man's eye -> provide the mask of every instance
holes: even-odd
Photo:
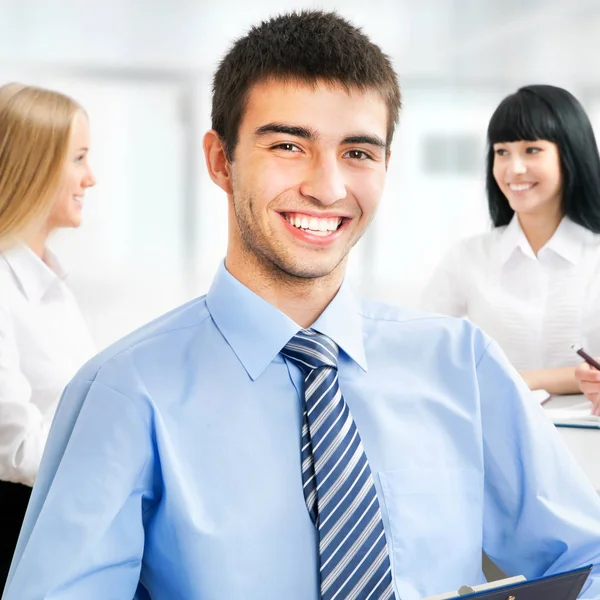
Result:
[[[357,160],[361,160],[370,159],[371,157],[369,154],[361,150],[351,150],[346,153],[346,154],[349,158]]]
[[[289,143],[282,143],[274,146],[273,145],[273,149],[283,150],[287,152],[298,152],[301,150],[295,144]]]

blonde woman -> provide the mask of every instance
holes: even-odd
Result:
[[[54,91],[14,83],[0,87],[0,533],[0,593],[4,585],[17,538],[57,403],[63,388],[76,371],[93,353],[93,344],[73,296],[65,282],[65,273],[56,257],[47,246],[49,235],[59,228],[79,227],[85,190],[96,183],[88,163],[89,129],[86,113],[74,100]]]

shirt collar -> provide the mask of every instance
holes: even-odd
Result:
[[[222,262],[206,298],[207,305],[214,322],[244,367],[251,379],[257,379],[278,354],[289,340],[302,328],[282,312],[253,292],[232,276]],[[328,336],[363,369],[367,369],[362,332],[362,321],[358,305],[348,284],[344,283],[332,301],[313,325],[312,328]]]
[[[2,254],[15,276],[23,292],[30,301],[39,301],[52,285],[58,281],[66,279],[67,275],[58,258],[48,247],[44,249],[44,261],[25,244],[20,243],[4,251]]]
[[[580,259],[584,245],[592,243],[594,239],[594,233],[575,223],[566,216],[561,221],[553,236],[540,251],[551,250],[572,264],[577,264]],[[528,257],[535,259],[535,256],[519,222],[518,218],[515,214],[501,235],[499,250],[501,263],[505,263],[518,248]]]
[[[593,242],[595,238],[594,233],[564,216],[553,236],[546,245],[545,248],[550,249],[575,266],[580,260],[584,246]]]
[[[503,264],[512,256],[517,249],[521,249],[522,253],[530,258],[535,259],[535,256],[527,239],[521,228],[517,215],[515,214],[508,225],[504,229],[501,235],[499,247],[499,252],[500,262]]]

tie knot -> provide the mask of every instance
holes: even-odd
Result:
[[[339,350],[335,342],[325,335],[310,329],[303,329],[295,335],[290,340],[283,349],[281,353],[286,357],[293,361],[302,371],[307,372],[322,367],[328,367],[337,368]]]

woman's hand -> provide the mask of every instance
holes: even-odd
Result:
[[[592,414],[600,416],[600,371],[586,363],[583,363],[575,369],[575,376],[578,382],[580,390],[581,390],[593,405],[592,410]]]

